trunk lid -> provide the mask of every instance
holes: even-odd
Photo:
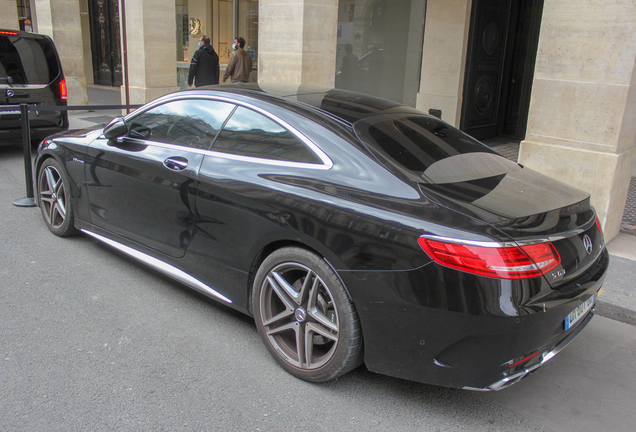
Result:
[[[590,194],[508,160],[483,144],[440,120],[429,116],[405,113],[379,115],[355,122],[354,129],[359,139],[386,168],[405,180],[418,184],[423,195],[432,202],[490,225],[490,237],[505,243],[513,241],[520,245],[551,241],[560,256],[561,264],[545,275],[553,288],[575,278],[594,263],[604,248],[603,237],[595,223],[595,213],[590,204]]]
[[[555,288],[574,279],[595,263],[604,248],[604,240],[596,221],[595,212],[590,203],[589,194],[536,172],[526,167],[498,176],[445,184],[419,184],[423,195],[442,206],[488,223],[506,238],[513,240],[520,245],[536,242],[550,241],[558,252],[561,260],[560,265],[545,275],[549,283]]]

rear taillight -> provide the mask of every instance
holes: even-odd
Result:
[[[553,269],[560,264],[560,257],[551,242],[515,247],[488,247],[441,241],[427,238],[422,235],[418,241],[423,250],[436,262],[441,265],[474,274],[491,277],[507,279],[520,279],[540,276]]]
[[[595,221],[596,225],[596,226],[598,230],[602,237],[603,233],[598,218],[598,216]]]
[[[66,82],[65,78],[60,81],[59,86],[61,100],[66,101],[67,101],[67,89]]]
[[[19,36],[20,34],[16,32],[8,31],[0,31],[0,35],[15,36]]]

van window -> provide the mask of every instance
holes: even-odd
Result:
[[[60,72],[56,52],[50,40],[42,37],[33,38],[24,36],[0,35],[0,84],[26,84],[47,85],[56,79]]]

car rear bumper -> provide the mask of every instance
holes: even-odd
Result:
[[[529,375],[545,363],[553,358],[567,346],[587,325],[591,320],[594,315],[594,311],[592,309],[578,327],[571,333],[566,336],[555,345],[552,344],[540,351],[540,356],[537,356],[537,360],[531,364],[524,364],[522,370],[518,370],[513,373],[503,372],[504,377],[485,387],[481,388],[466,386],[462,389],[477,391],[497,391],[508,387],[518,382]]]
[[[545,363],[570,343],[592,318],[593,312],[589,311],[566,332],[564,325],[565,318],[576,308],[598,292],[602,285],[610,261],[606,249],[590,269],[576,279],[554,291],[542,277],[521,281],[507,281],[451,272],[432,264],[411,271],[397,272],[339,272],[351,294],[359,314],[365,340],[365,362],[369,370],[404,379],[443,386],[476,390],[498,390],[513,384]]]

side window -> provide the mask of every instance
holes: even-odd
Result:
[[[235,106],[228,103],[197,99],[183,100],[166,103],[144,112],[129,121],[129,128],[128,137],[185,146],[200,149],[209,149],[216,135]]]
[[[260,114],[244,107],[239,107],[232,116],[219,135],[212,149],[214,151],[244,156],[285,161],[308,163],[321,163],[320,159],[301,141],[280,125]]]

